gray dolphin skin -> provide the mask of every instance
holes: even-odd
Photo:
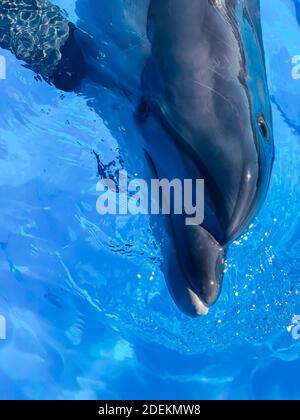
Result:
[[[174,233],[175,255],[166,274],[169,289],[177,306],[185,313],[191,316],[206,314],[210,306],[216,302],[221,290],[227,246],[244,232],[264,201],[268,189],[274,156],[271,109],[267,85],[260,16],[260,1],[254,0],[151,0],[148,17],[148,37],[151,44],[151,54],[146,64],[142,77],[143,96],[139,110],[141,125],[146,136],[154,145],[150,154],[158,176],[172,178],[176,172],[175,154],[181,161],[184,176],[190,178],[203,178],[205,182],[205,217],[202,226],[185,226],[182,218],[171,217],[171,227]],[[168,155],[166,162],[162,161],[161,155]],[[162,153],[153,152],[154,147]]]

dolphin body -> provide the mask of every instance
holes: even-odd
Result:
[[[146,61],[139,90],[131,76],[125,74],[124,63],[113,62],[115,54],[104,54],[113,60],[99,67],[96,59],[97,49],[90,36],[63,17],[58,7],[45,0],[2,0],[0,7],[0,47],[9,49],[30,68],[61,90],[84,93],[83,80],[91,80],[94,86],[101,84],[128,96],[134,101],[143,93],[137,115],[139,124],[147,140],[145,147],[158,178],[205,179],[205,217],[202,226],[185,226],[185,216],[171,215],[170,226],[174,240],[174,247],[164,271],[169,289],[177,306],[188,315],[195,316],[205,314],[220,294],[228,244],[244,231],[265,199],[269,183],[274,156],[271,110],[267,86],[261,29],[259,0],[149,0],[147,31],[152,50],[144,60],[146,48],[134,48],[134,53],[141,56],[141,62]],[[111,7],[110,0],[101,0],[97,5]],[[97,0],[89,0],[93,6]],[[128,1],[133,9],[134,2]]]
[[[220,293],[228,244],[240,236],[250,223],[265,199],[269,184],[274,157],[271,109],[267,85],[260,19],[260,0],[151,0],[148,17],[148,37],[151,44],[151,53],[143,72],[142,79],[143,95],[138,115],[142,129],[150,144],[149,153],[158,176],[169,178],[178,177],[178,169],[187,178],[203,178],[205,182],[205,217],[202,226],[185,226],[183,217],[171,216],[171,227],[174,233],[175,253],[167,273],[168,287],[177,306],[188,315],[195,316],[207,313],[210,306],[215,303]]]

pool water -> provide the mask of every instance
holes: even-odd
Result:
[[[133,106],[128,99],[101,87],[87,84],[82,94],[64,93],[40,80],[8,51],[0,50],[6,62],[6,80],[0,80],[0,314],[5,320],[5,340],[0,339],[0,397],[24,399],[241,399],[300,399],[300,341],[292,337],[291,323],[294,315],[300,315],[300,115],[299,111],[300,85],[296,67],[300,49],[300,3],[296,0],[277,0],[276,5],[267,0],[262,0],[262,17],[268,76],[273,109],[276,157],[271,186],[265,205],[246,233],[231,246],[221,299],[205,318],[191,319],[180,313],[169,296],[160,267],[172,245],[163,218],[152,219],[147,216],[99,216],[95,209],[97,196],[96,185],[99,180],[95,153],[100,156],[103,173],[109,174],[124,166],[131,175],[147,178],[151,174],[143,150],[143,139],[132,118]],[[117,0],[113,2],[103,1],[103,8],[95,1],[55,0],[72,22],[77,22],[105,46],[107,66],[124,60],[124,69],[136,82],[143,63],[139,38],[144,36],[146,1]],[[127,31],[125,17],[137,33],[136,37]],[[129,38],[132,47],[125,51],[122,44]],[[111,25],[104,24],[110,15]]]

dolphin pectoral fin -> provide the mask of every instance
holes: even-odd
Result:
[[[18,59],[23,61],[25,67],[30,69],[39,75],[45,80],[58,88],[67,92],[77,89],[86,72],[84,57],[78,38],[79,29],[74,24],[66,19],[58,6],[54,5],[48,1],[37,0],[33,2],[18,1],[16,6],[10,2],[0,2],[0,47],[11,51]]]
[[[176,264],[172,263],[168,273],[168,286],[171,294],[178,308],[186,314],[193,317],[207,314],[210,308],[217,300],[221,292],[224,271],[226,250],[214,238],[210,233],[200,226],[185,226],[185,240],[178,243]]]
[[[58,63],[49,81],[56,87],[61,90],[68,92],[72,92],[78,88],[86,72],[86,65],[83,53],[77,38],[79,31],[70,21],[69,24],[69,35],[67,39],[60,49],[61,58]]]
[[[82,82],[88,80],[94,84],[119,92],[125,89],[107,65],[105,66],[101,56],[99,48],[93,37],[68,20],[58,6],[47,0],[36,0],[31,2],[19,1],[17,7],[12,7],[9,1],[0,2],[0,47],[10,51],[20,60],[24,62],[23,66],[33,71],[48,83],[65,92],[82,92]]]

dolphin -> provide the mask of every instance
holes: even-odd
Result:
[[[173,178],[180,165],[185,178],[203,178],[205,183],[205,216],[202,226],[185,226],[183,217],[171,216],[171,224],[174,235],[175,256],[171,262],[167,275],[168,286],[175,302],[182,311],[191,316],[206,314],[220,295],[228,245],[243,233],[259,210],[267,194],[274,157],[274,150],[271,107],[268,90],[260,18],[260,0],[150,0],[147,28],[151,51],[141,78],[142,96],[138,117],[142,129],[150,144],[149,151],[155,170],[159,177]]]
[[[205,217],[202,225],[186,226],[183,215],[170,215],[169,220],[174,246],[164,269],[169,290],[178,308],[189,316],[205,315],[220,295],[227,251],[230,243],[242,234],[258,211],[266,197],[274,158],[272,116],[267,83],[260,17],[260,0],[148,0],[146,13],[148,46],[134,47],[134,54],[138,56],[142,74],[138,83],[136,75],[127,75],[123,59],[131,51],[137,40],[129,34],[120,43],[123,54],[112,54],[108,49],[103,55],[108,61],[99,66],[96,57],[99,53],[93,37],[67,20],[58,7],[45,0],[21,0],[14,2],[3,0],[0,6],[0,47],[9,49],[30,68],[59,89],[84,93],[83,80],[104,86],[127,96],[133,103],[140,101],[135,117],[146,140],[145,149],[157,178],[205,179]],[[102,0],[101,3],[111,10],[111,2]]]

